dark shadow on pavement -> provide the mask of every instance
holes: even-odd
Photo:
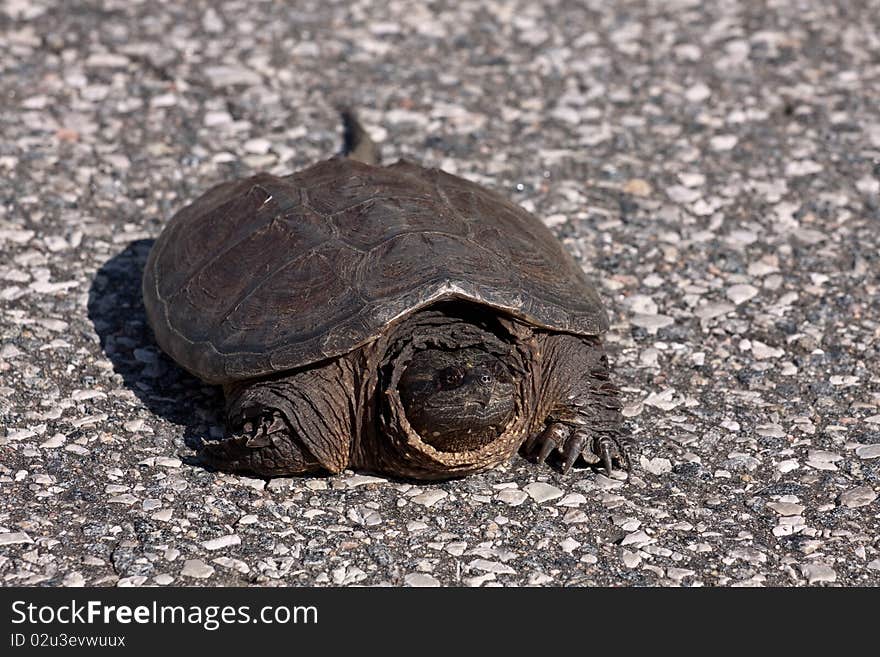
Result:
[[[119,253],[107,261],[97,272],[89,291],[88,314],[100,339],[100,345],[125,385],[155,414],[184,428],[183,440],[188,448],[198,451],[203,439],[218,438],[210,435],[211,427],[223,426],[223,397],[220,388],[208,386],[178,366],[161,351],[147,322],[142,298],[141,283],[143,268],[154,240],[142,239],[130,243]]]

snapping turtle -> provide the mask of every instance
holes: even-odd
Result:
[[[353,116],[345,113],[345,146],[341,155],[281,178],[265,173],[215,186],[175,215],[153,246],[144,271],[143,291],[147,317],[160,346],[180,365],[206,382],[223,386],[226,398],[227,437],[203,445],[202,458],[219,468],[270,476],[356,468],[421,479],[442,479],[492,468],[522,448],[542,461],[556,451],[566,473],[580,456],[611,471],[615,462],[630,467],[620,432],[620,404],[599,335],[609,327],[605,310],[580,268],[540,220],[496,193],[458,177],[406,161],[380,167],[376,147]]]

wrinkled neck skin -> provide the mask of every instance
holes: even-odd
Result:
[[[355,467],[382,471],[419,479],[435,479],[455,477],[491,468],[514,454],[530,428],[528,424],[534,415],[530,405],[537,397],[526,386],[534,385],[527,364],[534,362],[528,351],[535,343],[520,332],[529,330],[518,323],[500,318],[494,313],[470,304],[449,302],[434,305],[407,318],[382,341],[375,401],[367,411],[361,438],[351,451]]]

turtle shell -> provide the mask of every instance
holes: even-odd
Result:
[[[216,186],[174,216],[152,247],[144,272],[143,289],[147,316],[160,346],[185,368],[210,383],[225,383],[294,368],[343,354],[381,335],[389,325],[417,309],[442,299],[458,298],[492,306],[540,327],[591,336],[608,329],[607,317],[599,299],[578,265],[540,220],[498,194],[456,176],[403,161],[385,168],[337,157],[285,177],[262,174]]]

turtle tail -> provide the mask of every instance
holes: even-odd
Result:
[[[354,111],[349,108],[340,108],[339,112],[343,123],[343,141],[342,156],[371,165],[380,165],[380,152],[378,147],[360,123]]]

